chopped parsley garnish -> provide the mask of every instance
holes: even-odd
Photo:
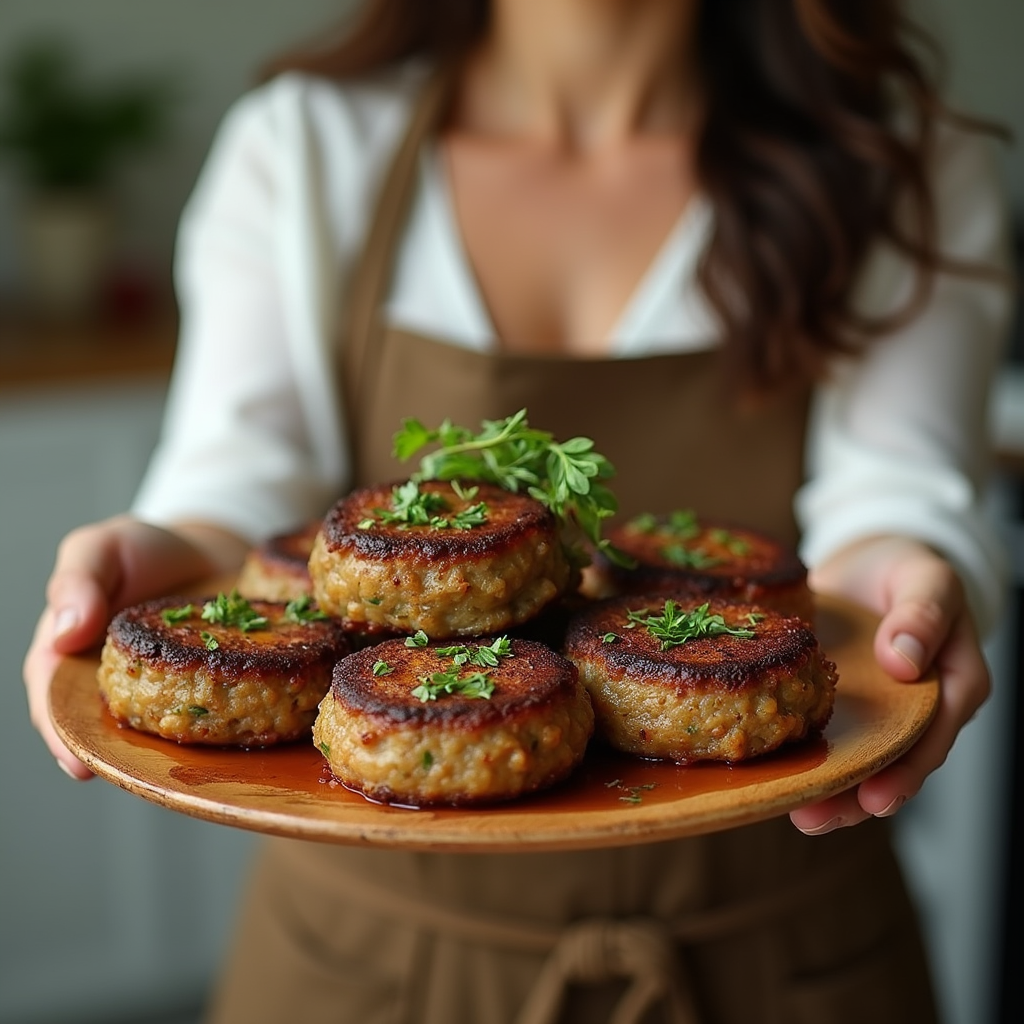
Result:
[[[449,503],[442,495],[421,490],[417,481],[412,479],[392,488],[392,503],[390,509],[374,509],[374,515],[361,521],[357,526],[361,529],[370,529],[377,523],[402,527],[427,526],[439,529],[451,529],[467,530],[487,522],[487,505],[481,501],[452,514]],[[456,494],[463,496],[457,489]]]
[[[743,638],[752,638],[755,634],[752,629],[728,626],[720,614],[710,613],[708,602],[690,611],[684,611],[669,598],[660,614],[652,614],[646,609],[628,612],[627,616],[630,626],[643,626],[660,642],[662,650],[681,645],[691,639],[728,635]]]
[[[442,694],[453,694],[473,698],[487,699],[493,695],[494,685],[487,670],[498,665],[501,659],[512,656],[511,641],[507,636],[501,636],[488,644],[470,645],[459,644],[436,648],[438,656],[452,658],[452,667],[446,671],[433,673],[420,678],[418,686],[413,689],[412,694],[423,702],[435,700]],[[424,647],[430,642],[423,630],[405,640],[406,647]],[[476,666],[484,671],[473,671],[463,674],[465,666]]]
[[[657,783],[645,783],[631,786],[627,786],[621,779],[615,779],[604,784],[606,788],[623,790],[625,794],[617,798],[622,802],[632,804],[640,804],[642,801],[642,792],[651,790],[657,787]]]
[[[642,513],[629,520],[627,526],[636,532],[648,534],[658,534],[680,539],[692,539],[700,533],[700,525],[695,512],[691,508],[671,511],[663,520],[649,512]]]
[[[324,755],[329,758],[330,756],[330,745],[326,742],[320,742],[318,746]]]
[[[285,620],[299,624],[325,620],[329,617],[314,605],[310,595],[305,594],[288,602],[285,609]]]
[[[219,649],[219,644],[216,638],[210,633],[206,631],[201,631],[200,638],[207,650],[212,651]]]
[[[681,568],[702,569],[710,568],[722,563],[722,559],[710,555],[699,547],[688,548],[680,544],[670,544],[661,549],[662,556],[673,565]]]
[[[487,673],[478,671],[462,675],[458,667],[447,672],[438,672],[421,678],[420,683],[411,693],[422,702],[434,700],[443,693],[473,698],[487,699],[493,694],[494,684]]]
[[[424,770],[429,770],[432,766],[434,762],[434,757],[430,750],[425,750],[422,755],[421,763]]]
[[[709,537],[715,543],[725,547],[732,555],[741,556],[749,554],[750,546],[748,542],[739,536],[721,528],[716,528],[709,531]]]
[[[464,645],[449,646],[435,649],[438,655],[452,657],[454,664],[460,667],[466,663],[482,667],[493,667],[497,666],[501,658],[511,656],[511,642],[506,635],[498,638],[488,645],[476,645],[474,649]]]
[[[266,628],[268,624],[268,619],[258,614],[247,601],[239,595],[237,590],[233,590],[229,596],[219,592],[217,598],[204,604],[201,617],[205,621],[222,625],[238,627],[244,632]]]
[[[165,625],[169,626],[182,623],[194,615],[195,608],[191,603],[181,607],[164,609],[161,613],[161,617]]]
[[[202,706],[196,705],[189,705],[187,708],[188,713],[196,717],[201,717],[209,714],[208,709]]]
[[[602,643],[612,643],[616,642],[620,639],[617,633],[611,632],[606,632],[601,638]]]
[[[393,673],[393,667],[389,665],[386,661],[379,659],[374,664],[372,670],[374,676],[378,677],[387,675]]]

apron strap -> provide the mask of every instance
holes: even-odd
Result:
[[[459,66],[446,63],[434,72],[425,84],[410,118],[405,134],[394,156],[373,211],[368,237],[354,275],[350,309],[343,348],[343,362],[347,416],[352,437],[354,425],[365,422],[365,402],[370,390],[366,385],[373,380],[379,346],[375,344],[379,321],[379,312],[390,284],[395,252],[411,206],[422,144],[435,130],[447,111]]]

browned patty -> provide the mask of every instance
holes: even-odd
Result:
[[[367,625],[411,633],[422,629],[435,638],[482,635],[500,632],[529,620],[574,583],[554,517],[538,500],[481,483],[471,499],[461,498],[447,482],[426,482],[421,489],[444,500],[446,517],[452,517],[479,502],[486,503],[486,522],[467,529],[422,525],[386,524],[380,521],[380,510],[392,507],[392,486],[382,485],[359,490],[335,505],[328,514],[315,541],[309,564],[315,596],[320,606],[349,626]]]
[[[611,543],[636,561],[635,567],[625,568],[597,558],[589,589],[594,596],[689,591],[704,598],[719,597],[761,605],[814,622],[813,598],[807,583],[807,570],[794,549],[750,528],[703,521],[686,513],[657,516],[643,515],[605,531]]]
[[[242,596],[252,599],[286,602],[312,593],[308,564],[314,541],[322,521],[318,519],[297,530],[273,536],[248,552],[237,581],[237,589]]]
[[[752,632],[750,638],[728,635],[696,637],[668,648],[647,626],[630,621],[630,612],[662,616],[668,600],[687,613],[706,603],[687,595],[625,596],[600,602],[575,617],[568,630],[565,652],[578,668],[594,704],[598,731],[612,747],[643,756],[685,763],[706,760],[738,761],[764,753],[823,729],[831,714],[837,675],[835,665],[824,656],[813,631],[801,620],[772,610],[716,599],[707,602],[707,613],[720,616],[727,626]]]
[[[261,747],[309,736],[319,701],[328,690],[334,664],[351,649],[340,625],[328,620],[293,623],[285,618],[285,604],[260,601],[248,602],[255,613],[267,617],[268,625],[245,633],[239,627],[207,622],[200,617],[204,602],[169,597],[124,609],[110,623],[98,671],[99,688],[112,716],[134,728],[184,743]],[[162,613],[192,605],[193,612],[181,621],[168,625]]]
[[[424,647],[410,647],[405,640],[393,639],[352,654],[337,664],[330,693],[323,699],[314,728],[314,741],[326,757],[335,776],[348,787],[378,801],[419,806],[438,804],[465,805],[508,800],[552,785],[567,776],[582,758],[595,724],[590,701],[573,665],[541,643],[511,639],[511,656],[501,658],[496,666],[483,668],[472,664],[456,667],[451,653],[441,653],[447,645],[435,641]],[[434,674],[455,672],[461,677],[484,670],[493,684],[492,695],[484,698],[441,692],[432,700],[421,700],[413,691]],[[451,645],[475,651],[494,637]]]

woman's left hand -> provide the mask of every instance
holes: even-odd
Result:
[[[990,693],[991,681],[960,580],[949,563],[927,546],[908,538],[882,537],[862,541],[843,550],[810,573],[812,589],[845,597],[872,609],[882,617],[874,638],[874,655],[884,671],[910,686],[929,668],[938,674],[941,695],[935,717],[919,740],[903,757],[851,790],[792,812],[790,817],[795,826],[808,835],[818,835],[868,819],[892,815],[919,791],[928,775],[943,764],[960,730],[972,718]]]

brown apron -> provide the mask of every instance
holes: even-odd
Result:
[[[256,867],[233,949],[214,1000],[210,1020],[219,1024],[276,1024],[294,1019],[357,1024],[785,1024],[928,1024],[936,1019],[923,952],[884,823],[875,821],[817,838],[804,837],[784,817],[748,827],[679,841],[573,853],[437,854],[268,840]],[[620,470],[614,484],[624,514],[689,506],[794,539],[792,496],[801,479],[806,394],[745,414],[731,401],[720,363],[712,352],[614,361],[482,354],[382,326],[378,317],[415,180],[421,143],[437,126],[445,98],[441,79],[425,91],[385,183],[354,291],[354,304],[342,364],[357,484],[401,478],[411,471],[390,457],[391,435],[405,416],[435,425],[445,418],[470,426],[528,408],[530,422],[561,437],[590,435]]]

